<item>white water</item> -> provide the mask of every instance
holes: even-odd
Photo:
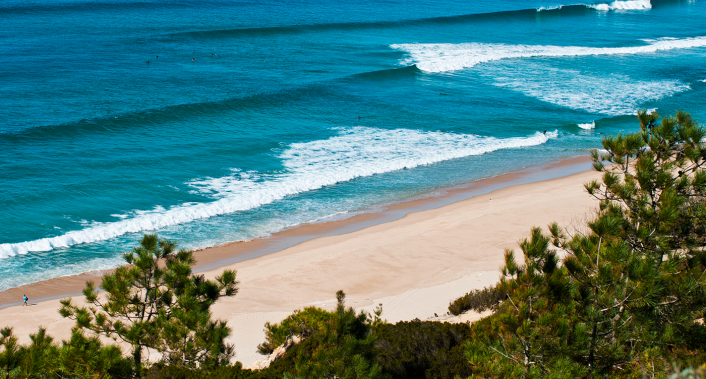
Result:
[[[538,133],[531,136],[500,139],[492,137],[401,129],[389,130],[365,127],[339,128],[339,135],[328,139],[292,144],[278,156],[283,162],[286,172],[279,174],[246,173],[236,170],[227,177],[194,180],[188,184],[195,190],[210,195],[218,200],[206,203],[187,203],[168,209],[158,207],[149,211],[133,211],[132,216],[116,222],[99,223],[55,237],[17,243],[0,244],[0,258],[36,251],[49,251],[56,248],[105,240],[129,233],[149,231],[206,218],[250,209],[279,200],[287,196],[362,177],[430,164],[456,158],[487,153],[496,150],[538,145],[558,136],[558,132]]]
[[[581,123],[577,124],[579,128],[587,130],[594,129],[595,127],[595,121],[590,122],[592,123]]]
[[[640,10],[651,9],[652,7],[650,0],[635,0],[633,1],[615,1],[611,3],[589,4],[576,4],[578,5],[582,5],[586,7],[595,9],[600,11],[623,10]],[[538,12],[556,10],[562,9],[565,5],[558,5],[556,6],[541,7],[537,9]]]
[[[652,7],[650,0],[636,0],[632,1],[615,1],[611,3],[605,4],[587,4],[586,6],[600,11],[623,10],[632,10],[651,9]]]
[[[657,40],[643,40],[648,44],[640,46],[599,48],[595,47],[539,45],[520,45],[473,43],[467,43],[453,44],[449,43],[429,44],[393,44],[391,48],[407,52],[409,56],[401,62],[404,66],[413,64],[423,71],[435,73],[447,72],[465,69],[482,63],[504,59],[542,57],[598,56],[603,55],[636,54],[646,54],[668,50],[706,47],[706,36],[680,39],[664,38]]]
[[[603,76],[585,74],[577,70],[558,69],[538,64],[527,63],[516,69],[512,69],[506,65],[501,65],[488,70],[485,75],[490,76],[496,86],[510,89],[545,102],[576,110],[613,116],[635,114],[644,102],[657,100],[690,89],[689,86],[676,80],[638,80],[622,75],[614,74]]]

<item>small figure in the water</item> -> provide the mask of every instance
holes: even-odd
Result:
[[[439,96],[445,96],[448,94],[442,93],[440,91]]]
[[[150,63],[150,61],[148,60],[146,62],[148,66]]]
[[[359,119],[361,119],[361,116],[356,117]]]
[[[543,133],[543,135],[546,135],[546,132],[548,131],[544,130]]]
[[[160,56],[156,55],[156,59],[160,58],[158,57]]]
[[[192,57],[192,61],[195,61],[194,57],[193,59]]]

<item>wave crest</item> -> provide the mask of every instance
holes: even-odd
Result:
[[[573,46],[493,44],[481,43],[467,43],[453,44],[449,43],[429,44],[394,44],[389,47],[409,53],[408,57],[401,63],[405,65],[413,64],[423,71],[436,73],[454,71],[470,68],[479,64],[498,60],[516,58],[549,57],[590,56],[653,53],[659,51],[700,47],[706,46],[706,36],[695,37],[679,39],[671,38],[664,38],[656,40],[646,40],[647,45],[627,47],[612,47],[608,48]]]
[[[634,0],[630,1],[615,1],[611,3],[599,4],[587,4],[586,6],[600,11],[623,10],[636,10],[651,9],[652,7],[650,0]]]
[[[430,164],[456,158],[487,153],[495,150],[538,145],[558,136],[558,132],[538,133],[528,137],[518,137],[502,139],[472,135],[399,129],[391,130],[365,127],[339,128],[339,135],[323,140],[292,144],[280,154],[285,169],[285,173],[275,174],[243,173],[236,170],[230,176],[219,178],[208,178],[188,183],[195,190],[212,195],[217,200],[205,203],[188,203],[168,209],[157,207],[150,211],[133,212],[134,216],[115,222],[97,224],[59,236],[18,243],[0,244],[0,258],[36,251],[48,251],[58,248],[110,239],[129,233],[149,231],[206,218],[250,209],[279,200],[287,196],[313,190],[362,177]]]

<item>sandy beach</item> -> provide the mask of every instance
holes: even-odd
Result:
[[[270,238],[243,243],[234,243],[197,252],[198,270],[213,278],[225,268],[237,270],[241,288],[237,296],[221,301],[213,307],[214,317],[227,320],[233,331],[231,338],[236,347],[236,359],[246,366],[263,357],[256,353],[256,346],[264,340],[263,326],[266,321],[277,322],[299,307],[316,306],[331,309],[335,306],[335,292],[341,288],[347,295],[347,304],[359,309],[369,310],[383,303],[383,317],[391,322],[416,318],[461,321],[477,319],[483,315],[470,314],[453,318],[445,315],[449,302],[471,290],[497,282],[505,248],[518,250],[517,242],[528,235],[532,226],[544,227],[553,221],[570,230],[589,218],[597,204],[584,191],[583,184],[599,177],[598,172],[586,171],[590,166],[586,157],[546,167],[508,175],[446,190],[442,196],[419,199],[388,207],[384,212],[364,214],[345,220],[309,225],[283,232]],[[11,326],[24,343],[41,324],[57,339],[67,338],[73,322],[60,317],[57,311],[60,297],[77,294],[87,279],[100,280],[98,272],[33,284],[0,293],[0,326]],[[13,306],[24,292],[30,297],[31,307]],[[582,172],[564,176],[567,167],[576,172],[580,166]],[[81,296],[74,296],[74,302],[83,303]]]

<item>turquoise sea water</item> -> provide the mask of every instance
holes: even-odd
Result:
[[[600,146],[601,135],[635,131],[635,109],[648,108],[668,115],[681,108],[706,122],[706,6],[703,1],[651,0],[575,3],[553,0],[281,1],[195,0],[173,1],[5,0],[0,3],[0,203],[0,290],[49,278],[115,266],[146,231],[179,240],[181,246],[195,248],[260,237],[301,223],[345,217],[363,209],[563,157],[580,155]]]

